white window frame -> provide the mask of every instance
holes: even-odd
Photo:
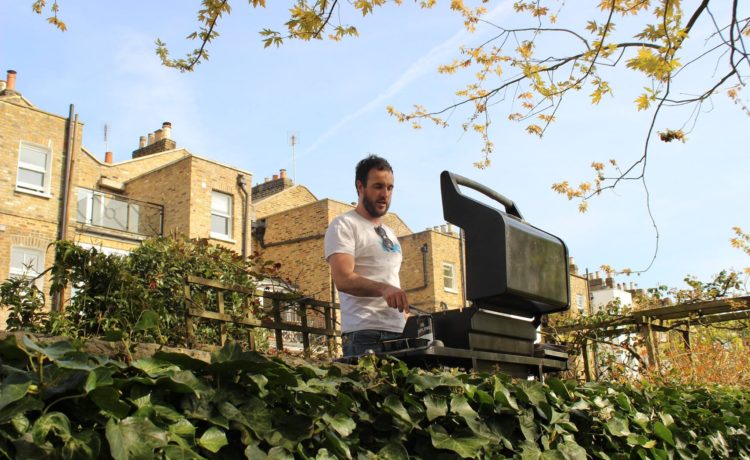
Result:
[[[457,293],[456,280],[456,266],[454,263],[444,262],[442,264],[442,269],[443,287],[446,292]],[[450,276],[446,276],[446,269],[450,269]],[[450,280],[450,282],[447,281]]]
[[[12,246],[11,249],[10,265],[9,270],[9,278],[32,278],[38,276],[44,269],[45,252],[41,249],[23,246]],[[22,252],[24,261],[21,267],[14,267],[13,264],[14,255],[18,252]],[[36,257],[35,267],[28,269],[27,256],[32,257]],[[35,285],[41,290],[43,289],[43,278],[40,278],[35,281]]]
[[[210,237],[216,239],[227,241],[232,241],[233,223],[233,215],[234,198],[232,194],[227,193],[216,190],[212,190],[211,197],[211,218],[210,227],[211,225]],[[227,227],[228,231],[226,234],[213,231],[213,219],[215,216],[227,219]],[[223,210],[218,210],[214,208],[214,197],[217,196],[227,197],[229,200],[228,212],[224,212]]]
[[[49,197],[50,192],[52,157],[52,148],[26,141],[21,141],[19,145],[16,184],[16,190],[20,192]],[[24,162],[22,158],[22,152],[25,150],[32,150],[46,154],[46,168],[40,168],[39,166]],[[22,169],[43,174],[43,183],[41,188],[35,184],[24,183],[20,179],[20,172]]]

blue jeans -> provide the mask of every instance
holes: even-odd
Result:
[[[383,341],[400,339],[402,333],[368,329],[342,334],[343,350],[343,356],[356,356],[364,354],[367,350],[371,350],[376,353],[380,353],[384,351]]]

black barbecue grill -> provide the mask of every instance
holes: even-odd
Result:
[[[453,366],[485,371],[498,369],[517,377],[537,376],[542,379],[544,373],[567,369],[567,354],[553,345],[535,343],[542,315],[564,311],[570,307],[569,293],[568,250],[563,240],[525,222],[515,203],[485,186],[445,170],[440,176],[444,219],[463,229],[465,238],[466,276],[466,297],[473,305],[469,308],[412,316],[407,320],[402,339],[387,344],[388,354],[416,365],[431,366]],[[501,205],[503,209],[497,209],[463,194],[458,185],[478,191]]]

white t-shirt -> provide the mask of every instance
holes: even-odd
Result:
[[[325,253],[326,261],[332,254],[339,253],[354,255],[355,263],[354,272],[368,279],[400,287],[399,272],[402,260],[401,248],[395,233],[383,224],[382,226],[393,245],[388,245],[376,230],[378,226],[359,215],[356,211],[352,210],[335,218],[328,227],[325,237]],[[396,309],[390,308],[382,297],[359,297],[340,292],[341,316],[341,332],[345,333],[368,329],[396,332],[402,332],[405,324],[404,314]]]

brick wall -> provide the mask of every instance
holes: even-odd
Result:
[[[48,266],[53,257],[53,249],[48,246],[57,238],[63,191],[63,183],[62,178],[65,165],[65,154],[64,149],[66,137],[67,119],[26,105],[17,98],[2,98],[0,102],[0,280],[9,277],[11,247],[20,246],[40,250],[44,255],[44,263]],[[21,140],[27,142],[50,148],[51,155],[49,191],[42,196],[16,190],[18,170],[19,150]],[[76,130],[75,145],[79,147],[83,132],[83,125],[79,123]],[[48,275],[44,281],[44,290],[48,295],[50,282]],[[0,325],[4,325],[5,316],[1,316]]]
[[[191,157],[190,206],[190,226],[189,237],[194,238],[209,238],[211,227],[211,202],[212,190],[232,195],[232,224],[231,237],[229,241],[211,238],[211,243],[227,247],[239,253],[242,252],[243,201],[244,197],[237,183],[238,174],[244,174],[247,180],[248,190],[253,178],[248,174],[242,173],[237,170],[197,157]],[[251,248],[250,215],[251,197],[248,197],[248,220],[246,229],[248,254]]]

